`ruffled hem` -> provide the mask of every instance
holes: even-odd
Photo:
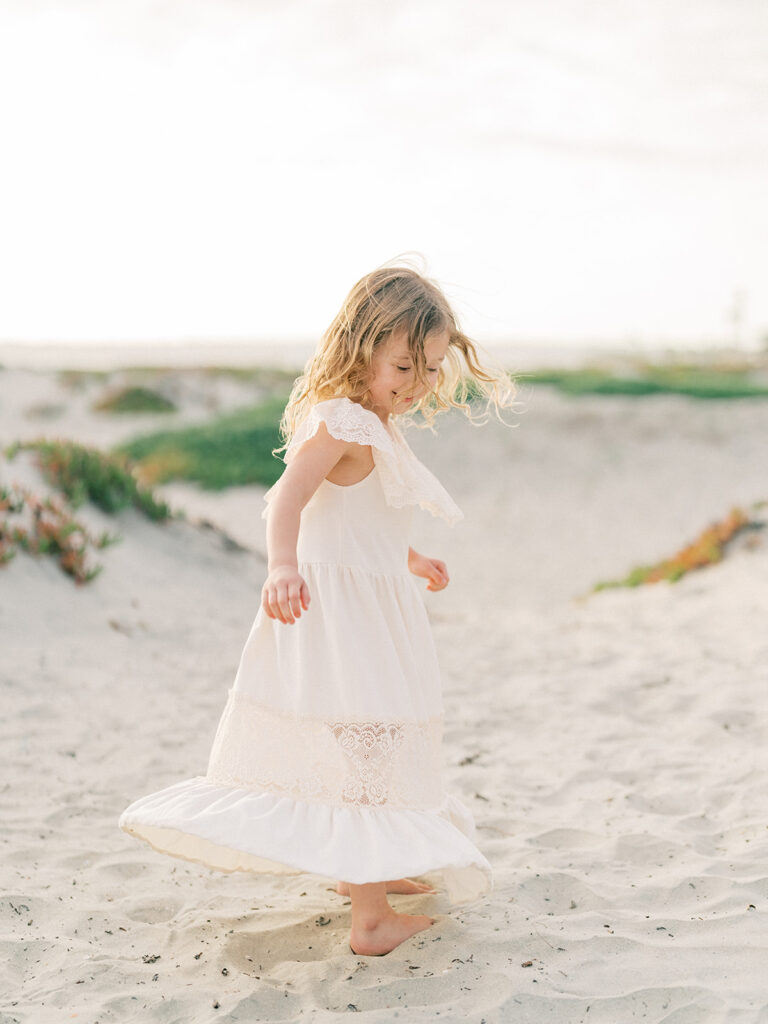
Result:
[[[449,796],[436,812],[357,807],[342,808],[208,783],[202,775],[138,799],[121,814],[118,827],[149,844],[154,850],[220,871],[283,874],[310,873],[358,884],[429,875],[444,887],[451,905],[473,902],[491,889],[492,879],[491,866],[470,840],[475,827],[470,813],[458,799]]]

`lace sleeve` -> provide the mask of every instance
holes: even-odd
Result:
[[[374,454],[387,503],[395,507],[413,504],[452,525],[464,518],[463,514],[437,478],[416,458],[397,424],[392,423],[394,441],[392,454]]]
[[[312,406],[308,415],[299,425],[284,454],[283,461],[288,465],[300,446],[316,434],[322,421],[330,434],[335,438],[371,447],[376,461],[377,453],[394,460],[395,446],[392,438],[376,414],[347,398],[342,397],[321,402]],[[266,506],[262,512],[262,519],[268,518],[269,504],[274,492],[274,487],[265,492],[264,499]]]
[[[311,407],[309,414],[298,427],[285,452],[284,461],[288,464],[301,444],[315,435],[321,422],[325,423],[328,432],[335,438],[373,447],[382,451],[392,453],[394,448],[392,439],[379,418],[375,413],[346,398],[335,398],[318,403]]]

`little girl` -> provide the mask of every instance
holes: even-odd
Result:
[[[471,414],[466,398],[471,383],[497,410],[510,404],[513,389],[506,375],[483,368],[439,287],[407,266],[385,265],[357,282],[294,387],[281,422],[287,469],[266,496],[268,577],[213,744],[206,773],[135,801],[120,817],[119,826],[161,851],[217,869],[278,873],[309,872],[338,879],[337,891],[351,898],[350,948],[358,955],[382,955],[435,922],[428,916],[395,913],[386,893],[434,893],[418,875],[441,881],[452,904],[476,899],[491,887],[491,865],[473,844],[474,822],[465,805],[443,791],[441,779],[442,694],[439,668],[425,608],[413,576],[427,580],[426,590],[440,591],[450,583],[445,563],[410,548],[407,537],[415,505],[453,524],[463,515],[438,481],[411,453],[396,419],[419,410],[428,426],[437,412],[456,406]]]

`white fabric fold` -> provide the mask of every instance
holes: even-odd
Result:
[[[175,784],[136,801],[123,812],[118,823],[123,830],[147,842],[159,852],[189,860],[220,871],[248,871],[286,874],[307,872],[357,884],[433,874],[443,883],[450,904],[469,903],[485,894],[491,886],[491,866],[471,841],[474,827],[471,814],[457,798],[448,796],[441,807],[433,811],[354,807],[340,808],[316,802],[295,800],[261,792],[211,784],[200,776]]]

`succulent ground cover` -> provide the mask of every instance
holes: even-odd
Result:
[[[55,559],[62,571],[78,583],[88,582],[100,572],[101,566],[92,562],[92,553],[120,540],[119,535],[106,532],[94,533],[75,516],[75,510],[88,501],[110,515],[132,506],[152,520],[163,521],[171,516],[169,507],[136,481],[126,460],[71,441],[39,439],[33,441],[13,443],[4,450],[5,459],[12,462],[21,451],[30,451],[51,493],[42,495],[17,483],[0,486],[0,567],[10,561],[20,549],[34,555],[46,555]]]
[[[72,577],[76,583],[86,583],[101,571],[101,566],[90,562],[89,557],[92,551],[101,549],[118,540],[118,536],[107,533],[95,535],[72,515],[72,511],[65,502],[49,496],[42,498],[17,484],[0,488],[0,567],[11,560],[20,549],[34,555],[47,555],[55,559],[64,573]]]
[[[620,580],[599,582],[593,589],[597,591],[617,587],[631,587],[663,581],[676,582],[688,573],[721,562],[729,545],[742,534],[764,528],[765,524],[759,516],[760,509],[765,508],[768,503],[762,503],[748,510],[735,507],[722,519],[708,526],[692,541],[670,557],[653,564],[636,567]]]
[[[116,413],[162,413],[176,411],[176,404],[160,392],[151,388],[140,386],[126,386],[110,392],[97,401],[93,407],[96,411]]]
[[[278,479],[284,466],[281,460],[272,455],[272,450],[280,447],[279,422],[288,396],[270,397],[258,404],[224,414],[201,424],[156,432],[138,437],[117,447],[114,454],[128,457],[134,463],[136,475],[147,487],[177,479],[184,479],[196,482],[206,489],[215,490],[255,483],[270,486]]]

